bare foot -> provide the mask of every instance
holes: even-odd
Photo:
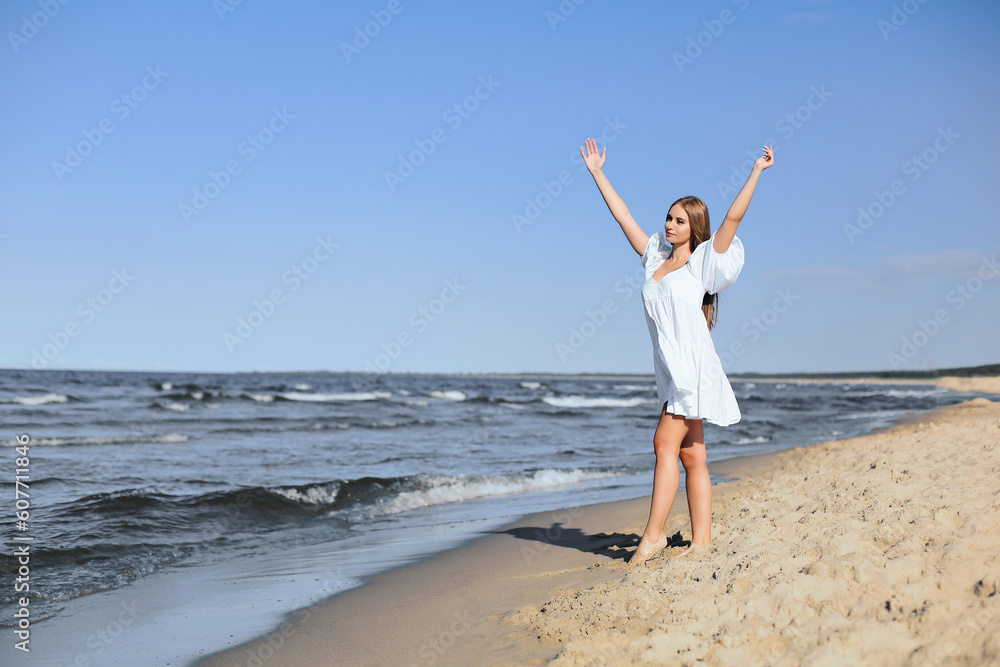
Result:
[[[679,558],[684,556],[697,549],[711,546],[711,543],[703,544],[692,544],[687,547],[684,551],[678,554],[675,558]]]
[[[636,550],[623,568],[627,570],[633,569],[643,563],[661,550],[667,545],[668,541],[665,534],[661,534],[660,538],[650,546],[649,541],[646,537],[642,538]]]

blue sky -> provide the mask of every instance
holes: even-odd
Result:
[[[605,172],[647,234],[661,229],[669,203],[686,194],[703,197],[717,228],[743,179],[742,164],[769,142],[776,148],[738,233],[746,248],[746,265],[737,283],[722,294],[715,343],[728,373],[913,369],[998,363],[1000,230],[991,193],[998,177],[1000,6],[993,2],[776,1],[471,3],[467,2],[259,2],[87,3],[5,2],[0,14],[5,130],[0,137],[0,271],[3,277],[0,367],[158,370],[350,370],[472,372],[652,372],[651,347],[634,281],[639,261],[577,158],[587,136],[608,148]]]

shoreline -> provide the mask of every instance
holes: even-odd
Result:
[[[543,576],[547,584],[578,585],[591,580],[595,568],[588,560],[593,549],[618,548],[623,541],[637,547],[639,535],[611,534],[594,538],[585,531],[609,523],[620,525],[647,516],[650,498],[648,493],[643,497],[530,513],[495,530],[486,531],[444,551],[434,553],[417,562],[405,564],[362,578],[361,584],[284,615],[275,628],[252,639],[190,662],[191,667],[252,666],[291,664],[436,664],[446,643],[449,654],[443,664],[484,665],[503,664],[492,643],[497,627],[495,622],[508,612],[512,595],[523,603],[531,602],[535,588],[532,584],[512,592],[509,582],[489,582],[489,591],[503,601],[477,619],[488,624],[470,632],[476,618],[459,609],[449,613],[444,607],[460,607],[456,600],[465,594],[443,596],[425,591],[412,591],[414,581],[481,580],[480,561],[524,562],[528,569],[515,576],[526,583]],[[268,655],[288,641],[298,642],[306,635],[325,635],[332,626],[352,639],[338,643],[336,659],[324,663],[324,652],[277,658]],[[730,458],[709,465],[713,478],[750,474],[765,467],[781,451]],[[397,633],[404,627],[410,636],[393,644],[388,653],[371,652],[364,641],[373,625],[382,622]],[[386,613],[399,612],[397,592],[403,590],[420,601],[438,597],[435,614],[410,606],[420,604],[411,600],[397,619],[386,623]],[[422,615],[433,619],[432,625],[445,616],[444,629],[438,632],[414,630],[414,618]],[[688,515],[686,498],[681,488],[670,516]],[[473,642],[458,656],[452,650],[451,641],[462,635]],[[429,638],[411,652],[413,635]],[[465,561],[475,564],[471,571],[455,575]],[[615,571],[605,570],[600,577],[614,579]],[[567,561],[565,549],[574,549],[572,561]],[[624,563],[629,551],[616,557]],[[714,483],[714,489],[733,481]],[[491,656],[483,662],[484,650]]]
[[[362,586],[338,594],[286,616],[275,631],[196,661],[197,666],[293,664],[543,664],[565,653],[568,637],[580,633],[579,622],[570,622],[570,628],[552,628],[553,621],[545,618],[544,600],[572,600],[567,590],[615,586],[649,574],[645,567],[628,574],[619,568],[636,544],[648,511],[649,495],[640,498],[532,514],[508,526],[417,563],[396,568],[367,578]],[[874,442],[925,429],[961,410],[1000,407],[984,398],[905,417],[893,426],[860,437],[720,461],[710,467],[712,474],[738,478],[714,485],[716,497],[737,498],[743,493],[738,489],[762,483],[791,461],[810,458],[809,452]],[[683,493],[679,493],[668,522],[668,532],[689,535],[686,503]],[[512,625],[533,629],[530,643],[511,635]],[[731,500],[721,500],[714,507],[717,525]],[[662,565],[662,553],[646,567]],[[385,641],[371,642],[372,636],[382,636]]]
[[[490,665],[512,660],[524,665],[516,637],[500,647],[496,643],[505,633],[500,626],[501,618],[513,609],[536,601],[539,580],[544,580],[545,588],[579,585],[585,582],[613,580],[615,571],[596,571],[592,564],[593,549],[609,549],[630,538],[622,534],[600,535],[597,526],[623,524],[648,511],[649,497],[638,498],[535,513],[419,562],[399,567],[367,577],[362,585],[286,615],[278,628],[265,635],[194,662],[197,667],[220,667],[225,665],[432,664]],[[683,494],[679,494],[674,509],[678,512],[688,513]],[[380,635],[385,640],[380,646],[369,638]]]

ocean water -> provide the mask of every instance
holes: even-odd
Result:
[[[18,574],[13,538],[31,536],[30,609],[35,646],[55,664],[70,664],[81,655],[97,664],[180,664],[273,628],[283,613],[359,583],[363,577],[460,543],[531,512],[649,495],[653,463],[652,439],[659,408],[652,376],[595,376],[373,375],[323,372],[235,374],[0,370],[0,422],[5,486],[14,487],[17,435],[29,436],[30,518],[24,531],[15,523],[13,498],[0,518],[5,548],[0,567],[0,626],[11,628],[20,596],[10,584]],[[864,434],[902,417],[973,397],[932,386],[733,381],[743,420],[727,428],[704,425],[710,462]],[[101,605],[116,606],[137,585],[177,589],[181,577],[219,592],[232,583],[225,605],[242,604],[239,614],[205,623],[196,610],[212,613],[212,604],[174,603],[191,611],[175,623],[169,651],[137,659],[130,644],[157,642],[156,630],[145,629],[131,641],[124,630],[111,641],[65,631]],[[0,656],[12,657],[12,629],[7,629]]]

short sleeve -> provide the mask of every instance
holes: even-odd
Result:
[[[672,251],[671,246],[663,242],[661,232],[656,232],[648,238],[647,244],[641,260],[642,265],[646,270],[647,278],[662,262]]]
[[[734,284],[743,267],[744,261],[744,248],[739,238],[734,236],[729,248],[723,253],[716,252],[713,245],[715,236],[713,235],[710,239],[702,243],[693,251],[687,265],[694,275],[702,284],[708,293],[715,294]]]

